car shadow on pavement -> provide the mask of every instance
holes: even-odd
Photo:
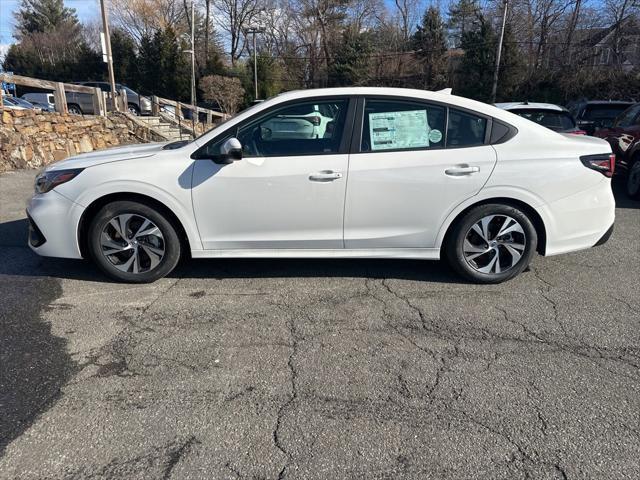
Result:
[[[53,301],[60,297],[62,291],[59,280],[55,278],[42,277],[17,282],[12,279],[0,284],[2,295],[0,303],[0,350],[1,354],[0,369],[0,450],[0,459],[9,443],[27,430],[32,423],[52,405],[75,370],[75,365],[68,353],[65,339],[55,336],[51,330],[51,324],[43,320],[42,312],[47,311]]]
[[[365,278],[388,278],[426,281],[440,283],[465,283],[462,279],[454,274],[444,262],[438,262],[418,260],[364,259],[197,259],[183,262],[170,276],[177,278],[208,278],[217,279],[240,278],[319,278],[342,277]]]
[[[394,278],[449,283],[461,283],[460,278],[456,277],[443,262],[412,260],[356,259],[198,259],[196,260],[184,260],[170,276],[174,278],[258,278],[281,277],[337,277]],[[25,219],[0,223],[0,274],[31,277],[51,277],[96,282],[111,282],[89,261],[41,257],[30,250],[27,245],[28,221]]]

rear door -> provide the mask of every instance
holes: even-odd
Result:
[[[412,99],[371,97],[364,99],[364,105],[359,107],[360,115],[350,159],[345,209],[345,248],[434,248],[438,231],[448,213],[457,205],[478,192],[487,181],[495,165],[496,157],[494,149],[486,143],[489,119],[472,113]]]

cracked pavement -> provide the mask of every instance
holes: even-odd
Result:
[[[463,283],[439,262],[369,260],[226,260],[186,262],[171,276],[151,285],[126,285],[109,282],[86,262],[39,258],[25,246],[24,205],[31,192],[34,171],[0,174],[0,478],[270,479],[435,478],[635,479],[640,477],[640,206],[620,195],[615,234],[607,245],[584,252],[534,260],[530,270],[505,285],[480,286]]]

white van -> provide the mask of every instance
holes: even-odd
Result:
[[[55,107],[54,96],[52,93],[42,92],[44,93],[27,93],[21,96],[21,98],[30,102],[44,110],[55,111]]]

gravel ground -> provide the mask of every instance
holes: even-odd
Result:
[[[0,478],[194,478],[318,479],[387,478],[562,478],[640,479],[640,204],[620,197],[615,234],[606,245],[585,252],[535,260],[530,270],[511,282],[496,286],[479,286],[462,283],[441,263],[412,261],[226,260],[185,262],[172,276],[152,285],[132,286],[109,282],[86,262],[38,258],[25,245],[24,205],[32,189],[33,171],[0,175]]]

